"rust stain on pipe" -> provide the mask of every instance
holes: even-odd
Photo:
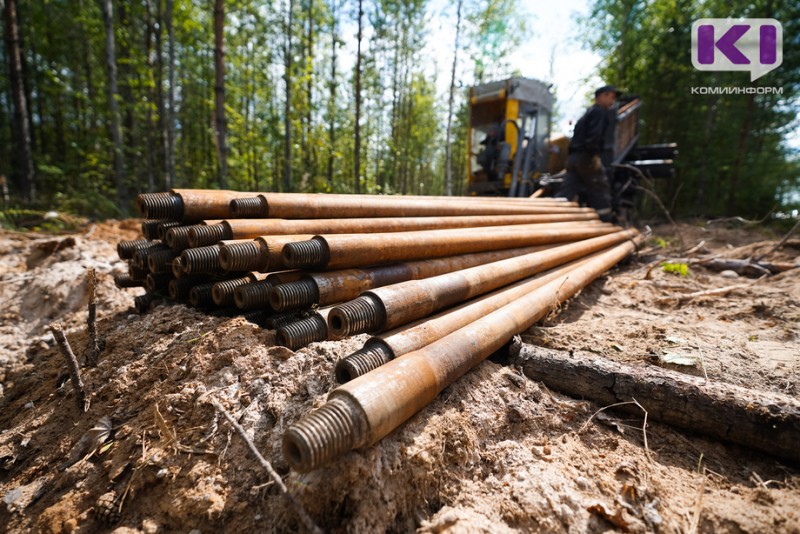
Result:
[[[219,260],[220,265],[225,269],[231,271],[257,271],[261,272],[276,271],[287,269],[282,253],[285,246],[290,243],[300,242],[312,238],[312,235],[305,234],[299,235],[294,234],[290,235],[264,236],[242,242],[231,243],[225,242],[221,245]]]
[[[634,250],[636,246],[632,241],[627,241],[600,255],[580,267],[472,323],[421,349],[404,355],[331,391],[327,404],[291,426],[284,435],[282,446],[284,457],[292,468],[300,472],[307,472],[326,464],[352,449],[364,447],[377,442],[432,401],[439,392],[506,343],[510,337],[529,328],[550,311],[554,303],[560,303],[576,293]]]

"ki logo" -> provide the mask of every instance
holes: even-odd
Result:
[[[783,59],[783,27],[776,19],[760,18],[747,18],[729,19],[699,19],[692,24],[691,40],[692,64],[697,69],[703,71],[750,71],[751,82],[780,66]]]

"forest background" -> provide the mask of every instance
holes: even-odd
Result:
[[[5,207],[49,208],[101,218],[130,215],[136,193],[178,187],[286,191],[413,194],[466,194],[467,87],[521,73],[514,56],[537,36],[536,19],[512,0],[0,0],[3,22],[0,61],[0,173]],[[588,15],[573,20],[583,31],[583,46],[603,57],[597,76],[642,97],[641,138],[643,143],[678,142],[675,178],[658,182],[658,193],[678,215],[763,217],[771,212],[791,213],[800,206],[800,156],[797,148],[800,102],[800,3],[763,0],[589,0]],[[751,83],[746,72],[697,72],[690,63],[691,24],[700,17],[773,17],[784,25],[783,65]],[[431,23],[443,18],[452,26],[449,58],[429,74],[431,43],[444,37]],[[692,94],[691,87],[779,87],[780,94]],[[572,66],[551,63],[550,72]]]

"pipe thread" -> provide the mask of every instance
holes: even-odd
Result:
[[[282,255],[283,260],[287,268],[305,269],[318,268],[324,268],[329,259],[327,248],[322,241],[315,239],[291,243],[287,243],[283,248]]]
[[[190,228],[188,235],[189,246],[194,248],[213,245],[220,241],[233,238],[232,233],[227,225],[220,224],[215,224],[211,225],[195,225]]]
[[[326,321],[316,313],[310,317],[290,323],[277,329],[276,336],[276,344],[295,350],[304,347],[313,342],[326,340],[328,337],[328,329]]]
[[[337,362],[335,366],[335,376],[338,383],[342,384],[361,376],[391,361],[391,358],[383,346],[378,345],[371,347],[364,347],[342,359]]]
[[[149,270],[153,273],[168,273],[172,276],[172,261],[179,254],[176,251],[168,249],[169,250],[163,250],[152,252],[147,256],[147,265]]]
[[[287,311],[308,308],[318,303],[320,298],[318,286],[312,279],[306,278],[294,282],[276,285],[270,292],[269,299],[270,306],[276,311]]]
[[[130,277],[135,280],[140,281],[144,281],[144,280],[149,272],[147,269],[143,269],[138,267],[133,260],[129,260],[128,264],[129,272]]]
[[[270,312],[267,310],[253,310],[243,313],[242,315],[247,321],[260,326],[264,323]]]
[[[250,241],[243,243],[233,243],[222,247],[219,262],[222,268],[228,271],[254,271],[266,266],[262,265],[261,256],[261,251],[259,245],[254,241]]]
[[[310,413],[290,427],[282,438],[282,450],[284,457],[293,469],[302,473],[308,472],[325,464],[353,449],[357,440],[357,426],[353,412],[348,403],[341,398],[333,398],[320,408]]]
[[[211,246],[188,249],[181,252],[182,263],[185,274],[219,274],[223,271],[220,265],[220,247],[216,245]]]
[[[132,259],[136,251],[149,248],[158,244],[160,244],[160,242],[147,239],[138,239],[134,240],[122,240],[118,242],[117,248],[117,252],[120,259],[127,260]]]
[[[114,282],[117,288],[143,287],[143,281],[140,279],[135,279],[129,274],[125,273],[123,274],[119,274],[114,276]]]
[[[376,298],[369,296],[361,296],[351,301],[333,308],[329,315],[329,326],[332,333],[339,338],[366,332],[372,332],[377,330],[385,323],[384,315]]]
[[[230,204],[231,215],[236,218],[263,218],[268,217],[268,208],[264,199],[257,195],[256,197],[233,199]]]
[[[183,265],[181,256],[176,256],[172,261],[172,273],[176,278],[180,278],[184,276],[185,272],[183,268]]]
[[[219,306],[226,307],[234,306],[235,302],[234,293],[237,288],[242,286],[251,282],[250,278],[245,277],[230,280],[226,280],[215,283],[212,288],[212,296],[214,303]]]
[[[173,279],[171,273],[154,273],[150,272],[145,279],[145,289],[150,292],[157,291],[167,290],[169,285],[169,281]]]
[[[167,233],[170,229],[183,226],[181,222],[175,221],[161,221],[157,227],[157,237],[168,245],[171,246],[166,240]]]
[[[189,295],[192,288],[196,283],[196,282],[186,278],[180,279],[172,279],[169,283],[169,290],[170,298],[177,301],[185,301],[189,300]]]
[[[146,313],[149,309],[152,303],[157,299],[157,295],[153,293],[146,293],[139,296],[134,297],[134,307],[137,313],[142,314]]]
[[[184,206],[181,197],[168,192],[163,192],[159,193],[144,193],[137,196],[137,203],[143,216],[147,219],[162,219],[174,221],[179,221],[183,219]]]
[[[299,312],[289,312],[285,313],[272,315],[265,320],[265,327],[276,330],[293,322],[295,322],[303,318],[303,314]]]
[[[165,235],[164,240],[169,247],[179,252],[190,247],[189,240],[189,233],[193,226],[174,226],[167,229]]]
[[[265,309],[270,309],[269,302],[270,291],[273,286],[272,282],[262,281],[250,282],[238,287],[234,291],[234,301],[237,307],[244,310],[260,308]]]
[[[213,305],[212,288],[214,284],[212,283],[205,283],[196,285],[189,290],[189,301],[193,307],[204,307]]]
[[[169,248],[159,242],[159,244],[154,246],[139,249],[135,251],[132,260],[135,266],[141,269],[148,269],[148,258],[150,254],[161,251],[169,250]]]
[[[158,239],[158,234],[157,232],[159,224],[160,224],[166,221],[157,220],[144,220],[141,224],[141,232],[145,239],[152,240]]]

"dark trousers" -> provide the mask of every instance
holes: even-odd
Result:
[[[585,195],[588,206],[596,209],[602,221],[612,221],[612,201],[609,183],[606,173],[599,156],[593,156],[584,152],[569,154],[566,166],[567,172],[556,196],[572,200],[582,191]]]

